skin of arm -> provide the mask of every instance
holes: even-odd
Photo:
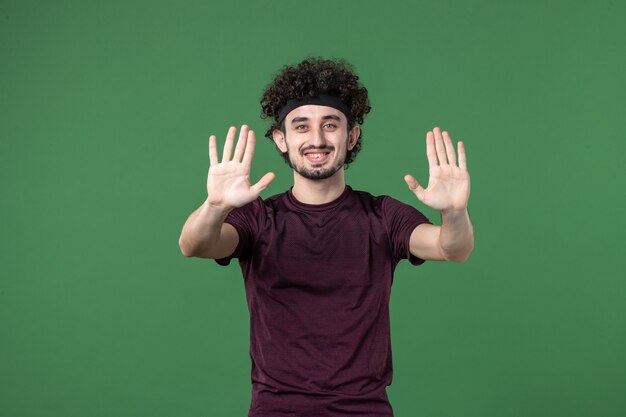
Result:
[[[458,142],[459,160],[457,165],[455,149],[447,132],[442,132],[436,127],[432,132],[427,132],[427,153],[429,164],[429,183],[426,189],[422,188],[415,178],[410,175],[405,175],[405,180],[410,188],[422,203],[441,211],[442,221],[442,226],[427,224],[418,225],[413,231],[410,238],[410,251],[413,255],[426,260],[433,260],[463,262],[468,259],[474,247],[474,230],[467,208],[470,186],[469,174],[467,170],[465,148],[463,142]]]
[[[442,212],[442,225],[421,224],[414,229],[410,238],[410,251],[413,255],[425,260],[463,262],[467,260],[473,249],[474,245],[474,239],[473,226],[469,217],[467,210],[456,212]]]
[[[197,257],[218,259],[226,257],[232,254],[238,245],[239,237],[235,228],[231,225],[224,222],[229,212],[256,199],[275,177],[273,173],[266,173],[256,184],[251,185],[249,181],[250,168],[255,146],[255,133],[244,124],[241,128],[238,141],[233,154],[234,140],[236,132],[235,126],[230,128],[225,141],[222,160],[218,162],[218,153],[215,135],[211,135],[209,139],[209,151],[210,165],[207,181],[207,200],[189,216],[184,225],[179,240],[179,246],[183,255],[189,257]]]
[[[219,208],[212,208],[206,200],[202,205],[191,214],[185,223],[179,239],[179,244],[182,254],[187,257],[194,257],[220,259],[228,256],[233,253],[238,244],[239,238],[235,228],[224,221],[229,211],[224,211]]]

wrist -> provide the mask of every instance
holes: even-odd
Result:
[[[225,219],[229,212],[232,211],[232,207],[225,206],[222,204],[216,203],[211,201],[207,198],[203,204],[202,210],[206,213],[205,214],[213,218]]]
[[[444,216],[453,216],[451,217],[462,216],[466,214],[467,214],[467,207],[464,207],[460,208],[452,208],[442,209],[440,213]]]

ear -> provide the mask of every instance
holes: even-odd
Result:
[[[287,148],[285,140],[285,136],[283,132],[279,129],[275,129],[272,133],[273,140],[276,145],[281,152],[283,153],[287,152]]]
[[[356,125],[350,130],[348,140],[348,150],[352,150],[358,141],[359,138],[361,134],[360,126]]]

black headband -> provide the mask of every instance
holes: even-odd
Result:
[[[306,105],[320,105],[334,108],[342,112],[347,118],[349,122],[353,122],[353,117],[349,108],[339,97],[325,94],[321,94],[311,97],[312,96],[307,96],[300,99],[291,99],[279,110],[278,117],[278,123],[280,124],[291,111],[298,107]]]

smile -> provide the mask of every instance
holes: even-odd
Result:
[[[309,151],[304,153],[304,155],[307,160],[313,163],[319,164],[324,162],[329,158],[330,152],[328,151]]]

